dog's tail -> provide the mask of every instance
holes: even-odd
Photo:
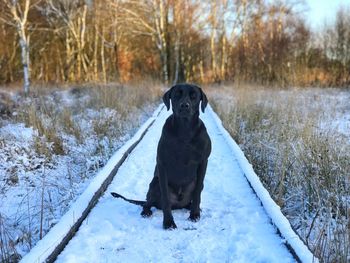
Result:
[[[142,206],[147,202],[145,201],[133,200],[125,198],[125,197],[117,193],[113,192],[111,192],[111,195],[116,198],[121,198],[126,201],[130,203]]]

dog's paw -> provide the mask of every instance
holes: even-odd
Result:
[[[149,209],[145,209],[141,212],[141,216],[145,218],[150,217],[152,215],[152,211]]]
[[[164,221],[163,224],[163,228],[167,230],[172,230],[177,228],[177,227],[173,219],[172,220]]]
[[[200,212],[191,213],[193,212],[191,212],[189,217],[188,219],[193,222],[196,222],[200,220]]]

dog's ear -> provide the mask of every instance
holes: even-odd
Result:
[[[168,111],[170,108],[170,104],[171,94],[174,87],[173,87],[167,91],[163,96],[163,101],[167,108]]]
[[[201,95],[201,109],[204,114],[204,112],[206,107],[208,103],[208,100],[205,94],[202,90],[203,89],[199,88]]]

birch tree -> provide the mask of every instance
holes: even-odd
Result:
[[[66,72],[66,79],[71,80],[82,80],[83,74],[87,77],[88,69],[88,65],[84,51],[86,43],[86,20],[88,8],[86,2],[82,0],[46,0],[46,4],[43,10],[46,18],[56,32],[61,35],[61,37],[65,38],[66,60],[66,68],[68,72]],[[72,69],[72,66],[75,66],[75,73]]]
[[[2,0],[2,11],[0,14],[0,19],[5,23],[14,27],[18,35],[20,47],[21,47],[21,59],[23,67],[23,74],[24,86],[23,86],[25,94],[29,94],[31,80],[30,73],[30,48],[28,30],[28,15],[30,10],[33,6],[39,2],[39,0],[32,4],[31,0]]]
[[[163,0],[153,0],[154,14],[154,21],[156,29],[157,35],[156,33],[157,39],[157,45],[161,55],[162,63],[163,78],[165,83],[168,83],[169,79],[168,72],[168,49],[167,36],[168,30],[167,32],[168,20],[168,7],[167,3]]]
[[[217,62],[216,64],[217,56],[216,47],[217,27],[217,18],[218,2],[215,0],[211,0],[211,12],[210,16],[211,32],[210,42],[211,54],[211,63],[212,77],[214,81],[218,81],[217,68]]]
[[[174,35],[175,41],[174,46],[174,51],[175,65],[174,74],[173,85],[175,85],[179,80],[180,59],[180,50],[181,32],[180,28],[181,24],[181,15],[180,8],[187,4],[182,1],[174,1],[173,8],[173,14],[172,14],[174,21]]]
[[[159,53],[161,61],[162,72],[163,82],[168,83],[169,79],[168,56],[169,50],[168,37],[168,24],[169,8],[169,4],[167,0],[144,0],[142,1],[130,1],[131,3],[127,3],[123,5],[119,6],[120,10],[125,13],[126,17],[125,22],[131,24],[133,28],[129,31],[135,34],[140,35],[148,36],[152,38]]]
[[[225,18],[226,12],[226,11],[228,8],[228,2],[227,0],[223,0],[222,3],[222,12],[220,21],[221,35],[221,57],[220,76],[221,80],[225,80],[226,79],[227,55],[227,45],[226,26],[227,26]]]

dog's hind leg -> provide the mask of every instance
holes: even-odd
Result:
[[[141,216],[147,218],[145,217],[150,217],[152,215],[151,206],[145,204],[143,207],[143,209],[141,213]]]
[[[154,206],[160,209],[160,191],[158,177],[154,176],[149,186],[149,189],[147,193],[146,200],[147,200],[145,204],[143,205],[143,209],[141,213],[141,216],[144,217],[150,217],[152,214],[151,207]]]

